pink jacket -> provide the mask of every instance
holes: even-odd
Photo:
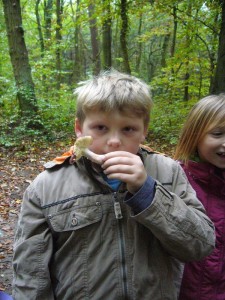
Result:
[[[217,168],[210,164],[206,163],[190,161],[188,166],[182,166],[192,186],[195,190],[199,199],[203,204],[209,217],[214,222],[216,233],[216,246],[212,254],[208,256],[204,259],[198,262],[187,263],[184,269],[184,273],[182,281],[179,300],[225,300],[225,171]]]

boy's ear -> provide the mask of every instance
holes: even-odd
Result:
[[[146,135],[144,133],[141,140],[141,144],[142,143],[145,141]]]
[[[142,144],[144,142],[148,132],[148,126],[145,126],[142,138],[142,142],[141,140]]]
[[[82,135],[82,126],[79,120],[79,119],[76,118],[75,121],[75,131],[77,138],[81,137]]]

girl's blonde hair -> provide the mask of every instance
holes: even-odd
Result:
[[[220,94],[218,95],[212,95],[205,97],[195,104],[189,113],[186,120],[181,133],[176,149],[174,159],[178,159],[183,161],[187,164],[188,160],[189,160],[197,154],[197,147],[199,143],[204,138],[206,134],[215,128],[221,128],[225,126],[225,94]]]
[[[102,72],[97,76],[92,79],[80,83],[79,87],[75,89],[74,93],[77,97],[76,108],[76,116],[81,123],[84,121],[86,113],[97,110],[97,111],[108,112],[118,111],[127,115],[133,115],[143,117],[146,126],[149,122],[150,114],[153,103],[149,86],[141,80],[133,76],[121,73],[113,69],[109,71]]]

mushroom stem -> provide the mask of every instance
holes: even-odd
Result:
[[[88,149],[88,147],[92,144],[93,140],[94,139],[90,136],[85,136],[77,139],[74,145],[74,152],[76,156],[77,161],[78,160],[83,156],[87,157],[89,159],[94,162],[98,164],[102,164],[104,159],[104,155],[97,154]]]
[[[97,154],[93,152],[87,148],[85,148],[84,151],[84,156],[91,160],[92,161],[98,164],[102,164],[104,159],[104,155]]]

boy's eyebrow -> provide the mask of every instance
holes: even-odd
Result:
[[[129,78],[121,78],[117,80],[117,82],[120,81],[126,81],[133,82],[133,80]]]

